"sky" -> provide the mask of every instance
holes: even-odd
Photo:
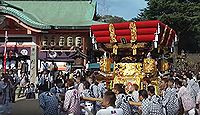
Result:
[[[98,13],[102,15],[107,15],[105,14],[111,15],[123,17],[124,19],[128,20],[132,18],[137,16],[137,15],[140,11],[140,9],[142,9],[146,7],[147,6],[147,2],[146,4],[145,0],[97,0],[98,6],[97,5],[98,9]]]

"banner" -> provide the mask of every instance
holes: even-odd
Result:
[[[4,50],[4,73],[6,73],[6,66],[7,52],[7,44],[8,38],[7,31],[5,31],[5,37]]]

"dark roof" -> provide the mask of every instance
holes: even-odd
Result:
[[[85,59],[86,57],[87,59],[87,55],[82,52],[78,47],[76,50],[76,52],[73,52],[69,54],[68,59],[74,59],[78,57],[81,57]]]

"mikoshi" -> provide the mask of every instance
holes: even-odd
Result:
[[[167,25],[163,24],[160,20],[150,20],[146,21],[130,22],[93,25],[91,27],[93,37],[96,41],[98,47],[98,51],[105,53],[100,59],[100,68],[101,72],[105,75],[107,80],[107,84],[110,84],[110,88],[112,88],[113,84],[120,83],[124,84],[128,87],[136,83],[141,89],[146,88],[142,81],[144,77],[149,79],[154,86],[155,84],[157,92],[158,92],[159,72],[164,74],[170,70],[173,66],[173,59],[175,52],[175,47],[177,40],[176,32],[171,28]]]

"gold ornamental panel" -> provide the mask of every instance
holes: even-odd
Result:
[[[146,58],[145,60],[144,58],[143,67],[143,72],[146,73],[155,73],[157,68],[156,65],[155,60],[150,58]]]
[[[117,77],[117,75],[114,79],[114,84],[119,84],[117,83],[122,84],[124,84],[126,86],[132,86],[134,84],[138,84],[136,85],[140,86],[141,76],[133,77]]]
[[[169,62],[168,64],[167,60],[161,60],[161,66],[160,71],[165,71],[169,70]]]
[[[117,76],[121,77],[134,76],[135,74],[139,74],[137,75],[141,74],[142,70],[142,63],[117,63],[116,65],[115,63],[114,71],[116,75]]]
[[[100,61],[100,70],[103,72],[109,73],[110,72],[111,64],[111,59],[109,58],[102,58]]]
[[[117,63],[116,65],[115,63],[114,69],[115,77],[113,83],[116,84],[118,83],[123,84],[127,86],[132,86],[134,84],[138,84],[136,85],[140,86],[140,80],[143,78],[142,73],[142,63]]]

